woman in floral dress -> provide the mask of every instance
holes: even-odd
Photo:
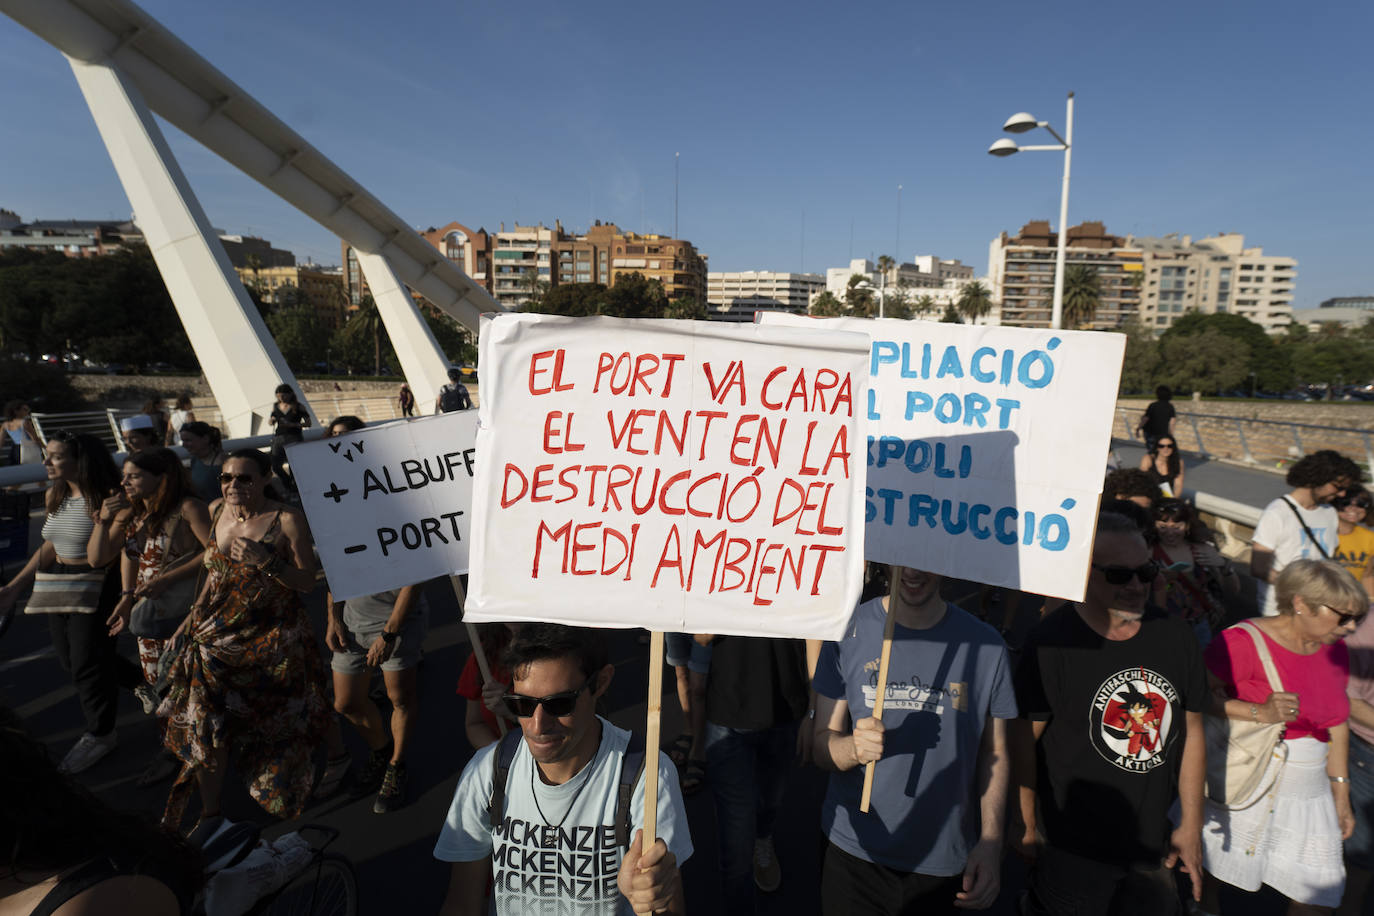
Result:
[[[168,716],[166,744],[185,764],[168,799],[162,823],[173,830],[180,826],[193,784],[199,787],[203,819],[217,816],[229,757],[260,807],[278,817],[296,817],[306,805],[313,776],[312,754],[323,739],[333,710],[324,690],[327,675],[300,596],[315,586],[315,565],[310,537],[300,512],[266,497],[270,460],[260,451],[246,449],[230,453],[221,472],[223,498],[211,506],[211,538],[205,552],[205,581],[196,603],[175,638],[166,696],[158,712]]]

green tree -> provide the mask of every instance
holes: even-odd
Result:
[[[370,294],[365,294],[360,301],[358,309],[348,321],[342,330],[344,336],[354,341],[370,341],[372,345],[373,360],[372,375],[380,375],[382,364],[382,338],[386,336],[385,327],[375,301]]]
[[[561,283],[554,287],[529,311],[545,314],[562,315],[576,317],[600,314],[609,288],[599,283]]]
[[[955,308],[959,315],[971,323],[991,312],[992,302],[990,291],[979,281],[975,280],[966,284],[961,288]]]
[[[1149,392],[1155,387],[1161,359],[1159,342],[1150,330],[1136,317],[1132,317],[1119,330],[1127,336],[1121,379],[1121,390],[1127,392]]]
[[[809,314],[819,317],[840,317],[845,314],[845,304],[829,291],[825,290],[815,297],[809,308]]]
[[[1257,388],[1264,390],[1284,390],[1294,385],[1294,373],[1291,361],[1291,350],[1282,347],[1258,324],[1240,315],[1225,313],[1206,314],[1191,311],[1178,319],[1160,336],[1161,344],[1168,340],[1212,330],[1240,341],[1246,345],[1249,355],[1245,373],[1255,372]]]
[[[1065,272],[1062,311],[1062,327],[1069,329],[1074,329],[1088,326],[1093,322],[1100,303],[1101,293],[1099,276],[1096,269],[1083,265],[1068,266]]]
[[[267,323],[272,336],[288,365],[297,372],[313,371],[317,363],[325,363],[330,340],[329,330],[320,323],[312,307],[304,304],[278,308],[268,319]]]
[[[701,320],[708,320],[710,316],[706,306],[693,296],[685,295],[668,301],[664,314],[665,318]]]
[[[5,352],[11,355],[21,355],[34,362],[41,354],[61,345],[60,331],[53,326],[64,278],[66,256],[53,252],[41,253],[20,249],[0,250],[0,334]]]
[[[637,272],[619,276],[607,292],[601,314],[625,318],[660,318],[664,315],[668,302],[663,286],[658,280],[648,278]]]
[[[1195,391],[1210,394],[1238,387],[1248,376],[1249,350],[1245,342],[1212,329],[1197,334],[1162,338],[1159,345],[1161,361],[1159,376],[1162,382],[1169,385],[1177,392]]]
[[[477,352],[470,333],[455,320],[433,306],[427,303],[421,307],[421,313],[440,347],[451,363],[458,364],[476,363]]]
[[[921,316],[925,316],[932,315],[937,309],[937,305],[934,297],[929,294],[922,294],[913,301],[912,308],[916,315]]]
[[[522,277],[522,284],[527,297],[523,307],[524,311],[537,311],[537,305],[542,298],[550,289],[551,284],[547,281],[540,278],[535,268],[529,267],[524,270]]]
[[[963,320],[958,310],[954,304],[947,304],[943,314],[940,319],[940,323],[951,323],[962,324]]]
[[[852,317],[858,317],[867,318],[875,316],[877,312],[877,306],[873,288],[865,276],[860,274],[854,274],[849,278],[845,294],[845,304],[846,314]]]
[[[907,289],[901,286],[888,288],[884,293],[885,300],[881,310],[884,317],[902,320],[909,320],[915,316],[909,293]]]

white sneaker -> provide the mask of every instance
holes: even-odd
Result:
[[[160,702],[156,693],[150,685],[145,683],[137,686],[133,691],[135,696],[141,703],[144,715],[150,715],[154,714]]]
[[[76,774],[88,769],[116,748],[117,744],[117,736],[113,731],[103,737],[97,737],[87,733],[83,735],[67,754],[59,766],[59,771],[68,774]]]
[[[781,875],[780,866],[777,860],[772,838],[755,839],[753,862],[754,879],[757,887],[764,892],[775,892],[781,885]]]

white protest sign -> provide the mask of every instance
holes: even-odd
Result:
[[[339,600],[381,592],[442,576],[466,572],[468,566],[477,412],[470,410],[364,428],[344,436],[293,445],[287,452],[333,598]]]
[[[922,321],[808,318],[768,312],[759,317],[764,325],[821,326],[868,333],[872,339],[867,400],[862,409],[868,421],[867,558],[1070,600],[1082,599],[1090,558],[1098,501],[1104,477],[1125,341],[1124,334],[973,326]]]
[[[529,621],[721,634],[839,638],[863,585],[862,409],[869,348],[868,337],[817,328],[808,331],[703,322],[560,317],[513,313],[487,320],[482,327],[479,370],[483,381],[470,587],[466,621]]]

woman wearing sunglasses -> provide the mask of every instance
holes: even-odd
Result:
[[[1238,594],[1240,586],[1239,576],[1210,541],[1211,533],[1197,518],[1191,506],[1182,499],[1161,499],[1154,508],[1154,523],[1157,539],[1153,547],[1153,556],[1163,570],[1163,605],[1171,615],[1181,617],[1192,627],[1202,647],[1206,647],[1225,619],[1227,601]]]
[[[1344,495],[1333,500],[1331,504],[1338,514],[1338,547],[1332,558],[1338,562],[1360,581],[1367,593],[1374,597],[1374,531],[1364,525],[1374,499],[1366,488],[1358,484],[1353,484],[1346,488]]]
[[[1148,453],[1142,457],[1140,469],[1150,474],[1164,496],[1181,498],[1183,491],[1184,469],[1175,438],[1170,433],[1159,437]]]
[[[312,754],[327,732],[333,712],[323,690],[327,675],[301,597],[315,587],[315,564],[311,540],[301,513],[267,497],[269,456],[251,448],[230,452],[221,472],[222,499],[211,505],[211,536],[204,555],[205,581],[191,611],[174,638],[173,657],[167,677],[168,691],[161,709],[169,714],[165,743],[185,764],[167,802],[162,823],[175,830],[180,824],[194,783],[200,789],[202,821],[220,814],[220,797],[231,753],[236,771],[247,781],[250,794],[266,812],[279,817],[298,816],[308,799],[313,775]]]
[[[1279,615],[1247,621],[1260,629],[1283,689],[1273,690],[1252,637],[1240,626],[1224,629],[1203,654],[1213,689],[1214,713],[1236,721],[1285,723],[1286,760],[1264,797],[1236,811],[1209,801],[1203,834],[1204,862],[1208,875],[1246,891],[1256,891],[1265,883],[1290,899],[1290,912],[1320,912],[1340,904],[1345,878],[1341,844],[1354,830],[1348,764],[1350,704],[1345,691],[1351,663],[1344,641],[1367,611],[1369,600],[1361,585],[1335,561],[1302,559],[1285,566],[1276,583]],[[1219,913],[1216,882],[1209,880],[1204,887],[1203,911]]]

